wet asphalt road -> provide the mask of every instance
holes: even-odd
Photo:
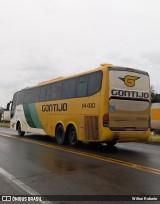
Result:
[[[20,181],[42,195],[150,195],[160,195],[160,146],[158,145],[139,143],[129,143],[117,144],[117,146],[109,150],[106,146],[100,145],[91,146],[84,144],[78,148],[70,148],[64,145],[62,149],[54,141],[47,137],[39,136],[28,134],[24,137],[22,139],[18,137],[16,132],[6,128],[0,128],[0,167]],[[18,187],[6,178],[0,174],[1,181],[0,184],[0,195],[5,194],[27,194],[26,192]]]

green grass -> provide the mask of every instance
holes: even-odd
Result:
[[[10,127],[10,123],[4,123],[0,122],[0,127],[8,127],[9,128]]]
[[[148,141],[153,142],[160,142],[160,135],[156,134],[155,135],[151,135]]]

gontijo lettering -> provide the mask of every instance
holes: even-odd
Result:
[[[114,96],[126,97],[137,98],[141,98],[148,99],[149,97],[149,93],[147,92],[131,91],[127,90],[113,89],[111,91],[111,95]]]
[[[42,112],[56,112],[67,111],[67,103],[62,103],[60,104],[52,104],[42,105]]]

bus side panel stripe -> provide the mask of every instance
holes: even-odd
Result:
[[[23,104],[23,107],[26,120],[29,126],[33,128],[36,128],[35,124],[33,122],[29,108],[29,104]]]
[[[35,104],[29,104],[29,108],[31,115],[32,120],[36,128],[43,129],[43,127],[39,119],[36,108]]]
[[[42,129],[43,128],[38,117],[36,109],[34,104],[23,104],[23,107],[26,120],[28,124],[31,128],[38,128]]]

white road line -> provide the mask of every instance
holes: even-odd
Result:
[[[6,134],[1,134],[0,132],[0,136],[5,137],[12,138],[16,136],[10,136]]]
[[[35,195],[40,196],[41,196],[41,195],[30,187],[23,183],[23,182],[16,178],[8,172],[2,168],[0,166],[0,174],[1,174],[10,180],[14,183],[19,187],[32,196],[37,196]],[[45,204],[53,204],[52,202],[48,201],[39,201],[40,203]]]

